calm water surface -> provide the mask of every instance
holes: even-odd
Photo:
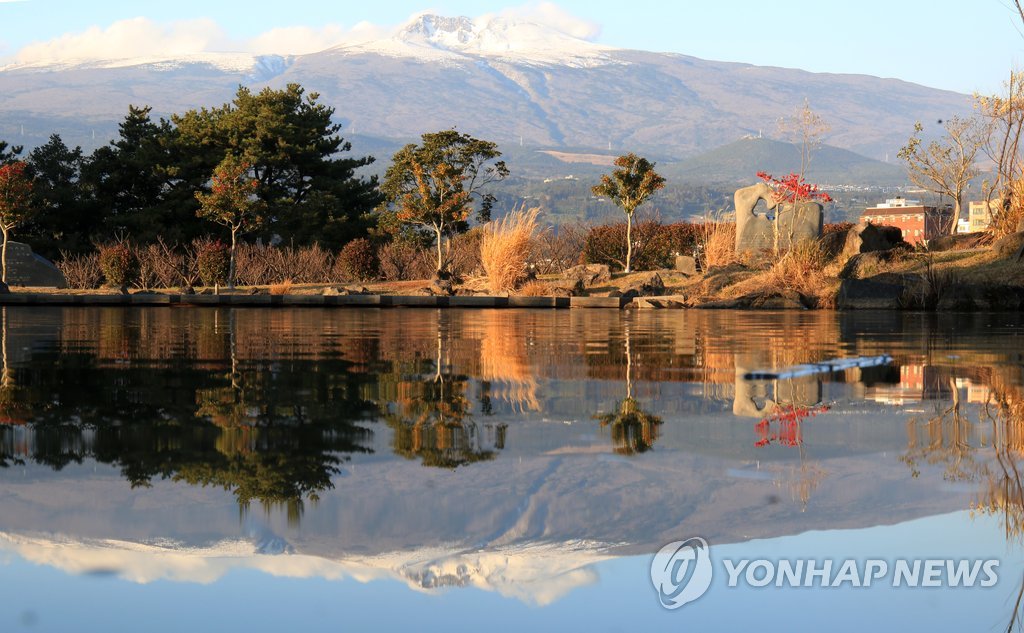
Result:
[[[0,631],[109,631],[564,630],[611,631],[662,630],[1006,630],[1023,584],[1024,319],[1019,315],[802,314],[693,312],[244,309],[25,309],[3,308],[0,433]],[[729,587],[718,563],[709,593],[676,611],[663,610],[650,578],[651,556],[667,543],[698,536],[709,540],[713,560],[999,559],[998,582],[992,587],[895,588],[883,581],[866,588]],[[837,357],[892,355],[888,366],[782,381],[744,381],[744,373]]]

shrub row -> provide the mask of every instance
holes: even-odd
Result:
[[[335,254],[317,245],[300,247],[241,244],[236,249],[236,286],[267,286],[288,281],[293,284],[316,284],[427,279],[434,275],[437,264],[436,248],[400,241],[379,245],[362,238],[351,241]],[[228,246],[217,240],[199,239],[184,245],[171,245],[161,240],[147,245],[133,245],[123,240],[100,246],[97,253],[74,255],[64,253],[57,263],[72,289],[89,289],[105,285],[143,289],[222,285],[227,282],[230,254]],[[621,270],[625,257],[625,223],[592,226],[576,223],[547,229],[534,236],[530,262],[538,274],[556,274],[582,263],[602,263]],[[700,225],[687,223],[663,224],[653,219],[634,224],[634,269],[646,270],[672,267],[675,254],[695,254],[700,236]],[[483,275],[480,251],[483,230],[475,229],[452,238],[442,250],[449,270],[459,277]]]
[[[436,250],[400,242],[390,243],[379,247],[364,238],[349,242],[337,255],[319,246],[298,247],[240,244],[236,250],[236,286],[267,286],[288,281],[294,284],[317,284],[363,282],[378,279],[390,281],[431,278],[436,270]],[[63,254],[56,264],[64,274],[69,286],[75,289],[94,289],[102,285],[143,289],[222,285],[227,282],[230,258],[230,247],[216,240],[199,239],[185,245],[170,245],[162,241],[142,246],[121,241],[100,245],[97,252],[85,254]],[[453,239],[446,253],[451,269],[461,276],[480,273],[479,236],[472,232]]]
[[[632,239],[634,244],[633,257],[633,270],[649,270],[673,267],[675,255],[694,255],[700,238],[700,225],[691,223],[662,224],[656,220],[644,220],[633,224]],[[587,263],[607,264],[614,269],[623,269],[626,255],[626,224],[623,222],[592,227],[586,235],[583,251]]]

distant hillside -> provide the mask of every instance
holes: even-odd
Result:
[[[708,61],[682,55],[626,50],[599,46],[541,26],[494,16],[483,22],[421,14],[389,38],[294,57],[218,54],[162,59],[129,59],[25,64],[0,67],[0,138],[34,147],[56,130],[70,143],[94,147],[115,132],[129,105],[151,105],[158,116],[202,106],[216,106],[231,99],[239,84],[258,89],[298,82],[336,109],[344,134],[389,139],[414,139],[422,133],[452,127],[502,144],[579,153],[641,152],[660,162],[694,156],[746,135],[774,129],[779,118],[793,114],[806,100],[832,127],[826,142],[879,159],[895,154],[918,120],[936,120],[970,112],[971,97],[897,80]]]
[[[758,171],[765,171],[777,176],[800,170],[800,148],[792,144],[764,138],[745,138],[689,159],[664,166],[666,174],[688,182],[711,183],[736,183],[752,181]],[[901,185],[907,182],[905,167],[899,163],[887,163],[871,159],[841,148],[822,146],[814,151],[806,177],[808,181],[823,184],[844,184],[882,186]]]

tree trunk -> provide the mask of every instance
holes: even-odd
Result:
[[[951,225],[949,231],[950,235],[956,234],[959,220],[961,212],[961,203],[959,199],[954,200],[954,207],[953,216],[951,220]]]
[[[435,226],[437,246],[437,265],[436,274],[439,279],[442,277],[443,269],[443,235],[441,226]]]
[[[236,260],[235,256],[236,252],[237,234],[238,229],[236,227],[232,227],[231,232],[231,244],[230,255],[228,288],[234,290],[236,267]]]
[[[9,228],[3,226],[2,231],[3,236],[2,253],[0,256],[0,265],[2,265],[2,277],[0,280],[3,284],[7,284],[7,252]]]
[[[633,248],[632,237],[632,213],[627,213],[627,249],[625,265],[625,272],[630,274],[631,270],[632,252]]]

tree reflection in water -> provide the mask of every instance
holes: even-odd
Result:
[[[664,420],[644,410],[633,394],[632,370],[633,366],[632,335],[629,321],[627,321],[624,330],[624,340],[626,397],[617,403],[611,412],[593,416],[599,421],[602,428],[608,427],[611,431],[611,437],[615,452],[624,455],[633,455],[646,452],[652,449],[660,434],[660,427]]]
[[[468,395],[470,379],[468,375],[454,372],[450,350],[452,330],[443,315],[438,321],[436,344],[436,358],[432,361],[422,358],[412,375],[397,377],[398,384],[397,395],[393,403],[381,403],[387,411],[383,419],[394,431],[392,445],[395,453],[409,459],[420,459],[423,466],[453,469],[475,463],[494,459],[497,451],[504,449],[506,424],[478,423],[472,419],[472,404]],[[484,406],[485,413],[490,409]]]
[[[124,344],[139,332],[124,322],[125,312],[107,312],[108,321],[100,325],[99,349],[46,349],[33,355],[32,362],[12,372],[5,369],[0,391],[9,393],[19,384],[14,401],[22,426],[19,430],[8,424],[0,438],[0,466],[24,460],[60,469],[87,459],[115,466],[133,487],[150,486],[155,478],[221,488],[232,492],[244,512],[256,501],[266,510],[282,506],[293,523],[300,519],[306,502],[317,502],[319,493],[333,487],[332,478],[353,452],[368,452],[373,433],[360,423],[373,419],[379,409],[359,393],[367,377],[350,371],[350,363],[337,357],[312,361],[296,355],[266,360],[250,356],[240,360],[235,345],[235,321],[230,319],[227,335],[192,343],[162,359],[141,355],[138,343]],[[195,358],[203,347],[213,360]],[[209,330],[218,333],[219,323]]]
[[[1024,482],[1021,477],[1024,466],[1024,392],[1014,379],[993,368],[985,379],[989,387],[989,397],[980,409],[977,421],[973,421],[963,406],[955,380],[950,378],[952,405],[927,420],[913,419],[908,423],[908,446],[901,458],[908,466],[915,477],[922,473],[922,463],[942,468],[944,479],[955,481],[978,481],[981,485],[976,499],[971,506],[972,513],[999,517],[1008,541],[1024,542]],[[1024,579],[1006,630],[1020,629],[1023,623],[1021,609],[1024,604]]]

